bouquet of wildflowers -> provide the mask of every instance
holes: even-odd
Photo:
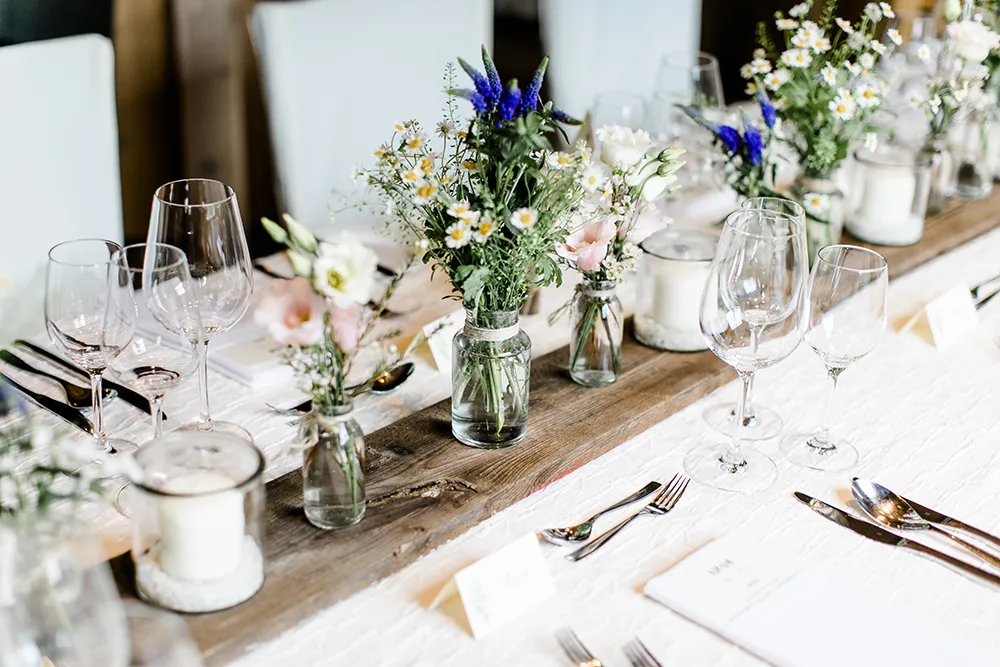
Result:
[[[759,129],[744,113],[741,117],[742,131],[736,127],[709,121],[697,108],[680,105],[681,109],[697,123],[712,132],[714,145],[724,154],[726,161],[724,171],[726,183],[743,198],[751,198],[761,196],[776,196],[773,188],[777,166],[771,155],[772,139],[779,134],[779,122],[776,111],[764,89],[753,89],[760,108],[764,127]]]
[[[285,214],[285,227],[265,218],[263,224],[272,238],[288,248],[286,253],[297,277],[290,280],[275,280],[254,313],[255,320],[267,329],[276,342],[286,346],[285,359],[302,381],[316,413],[327,414],[335,407],[348,405],[353,398],[367,391],[378,378],[397,364],[400,358],[393,345],[383,349],[383,343],[400,332],[392,331],[376,335],[374,328],[402,277],[402,272],[391,282],[378,302],[370,303],[369,298],[377,268],[377,258],[371,250],[345,235],[336,243],[321,242],[307,229]],[[346,387],[345,379],[352,370],[358,351],[367,346],[378,348],[382,356],[364,382],[353,388]]]
[[[860,21],[853,23],[835,16],[837,1],[830,0],[816,22],[808,19],[813,7],[813,0],[808,0],[789,9],[788,17],[779,12],[775,13],[775,26],[782,35],[783,48],[777,48],[764,23],[758,26],[759,48],[753,60],[741,68],[741,76],[752,81],[754,90],[764,89],[769,92],[778,116],[785,124],[782,139],[792,145],[807,178],[828,178],[846,157],[849,148],[862,132],[866,132],[866,146],[873,150],[876,137],[871,121],[885,94],[885,85],[875,72],[877,60],[893,48],[875,38],[883,19],[895,17],[890,5],[884,2],[867,4]],[[885,31],[886,39],[894,45],[902,44],[901,36],[894,28]]]

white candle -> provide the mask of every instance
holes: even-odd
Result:
[[[163,487],[164,492],[182,494],[206,494],[187,497],[164,497],[159,499],[158,506],[161,539],[160,565],[164,572],[178,579],[200,581],[214,580],[230,575],[239,568],[244,547],[245,519],[243,494],[234,489],[234,480],[219,474],[205,471],[170,479]]]
[[[862,240],[878,244],[891,245],[908,245],[916,242],[921,238],[923,229],[924,207],[917,199],[919,194],[926,201],[928,185],[925,168],[918,169],[912,164],[875,164],[874,159],[864,160],[859,156],[860,163],[857,168],[856,190],[859,194],[853,213],[849,217],[847,225],[848,230]]]
[[[681,331],[690,331],[700,335],[699,313],[702,292],[708,276],[709,262],[661,260],[652,269],[652,317],[663,328]]]

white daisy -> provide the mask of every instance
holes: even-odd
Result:
[[[879,21],[882,17],[882,11],[878,4],[873,2],[869,2],[864,9],[864,15],[871,20],[875,21]]]
[[[917,51],[917,55],[920,60],[925,63],[929,63],[931,61],[932,55],[930,47],[926,44],[922,44]]]
[[[891,28],[886,30],[886,35],[894,44],[898,46],[903,43],[903,39],[899,31],[893,28]]]
[[[837,72],[828,62],[821,71],[821,75],[825,84],[829,87],[833,87],[837,82]]]
[[[849,100],[853,100],[853,96],[850,90],[844,88],[840,88],[837,92],[838,95],[844,99]]]
[[[780,68],[764,77],[763,82],[766,87],[771,90],[777,90],[782,85],[791,79],[791,74],[788,69]]]
[[[859,57],[858,61],[861,67],[866,70],[870,70],[874,67],[875,61],[874,57],[872,53],[864,53]]]
[[[446,245],[450,248],[460,248],[468,244],[472,240],[472,235],[468,224],[463,221],[457,221],[445,230],[446,236]]]
[[[968,90],[967,85],[966,87],[955,89],[952,94],[956,102],[960,104],[966,100],[968,96]]]
[[[852,51],[860,52],[867,48],[868,44],[868,38],[864,33],[856,32],[848,37],[848,46]]]
[[[829,102],[829,108],[833,113],[834,117],[843,121],[848,121],[853,117],[855,110],[855,103],[852,99],[839,95]]]
[[[884,17],[890,19],[895,18],[895,14],[890,4],[883,2],[879,2],[879,6],[881,10]]]
[[[799,27],[798,22],[793,19],[786,19],[777,19],[776,24],[777,28],[782,31],[794,30]]]
[[[829,39],[822,36],[820,36],[813,39],[810,46],[815,53],[822,53],[831,50],[831,43]]]
[[[421,205],[431,202],[436,192],[436,187],[433,183],[424,183],[417,187],[413,200],[414,204]]]
[[[398,121],[394,123],[394,130],[398,133],[405,133],[407,130],[408,123],[403,121]]]
[[[580,180],[582,186],[588,192],[595,192],[604,186],[607,176],[604,167],[600,164],[590,164],[584,171]]]
[[[781,59],[782,63],[789,67],[796,68],[804,68],[809,66],[812,61],[812,57],[805,49],[790,49],[782,54]]]
[[[418,134],[415,134],[406,140],[403,147],[405,151],[415,152],[420,150],[424,147],[426,142],[422,136]]]
[[[470,214],[472,210],[468,200],[463,200],[450,205],[446,212],[451,216],[462,219]]]
[[[750,64],[750,71],[754,74],[762,74],[770,72],[772,68],[771,64],[768,60],[761,58],[755,58]]]
[[[829,195],[817,193],[805,193],[802,202],[803,207],[810,213],[817,216],[824,216],[827,212],[830,200]]]
[[[477,164],[474,160],[466,159],[461,164],[461,168],[466,171],[471,172],[477,170]]]
[[[874,153],[877,147],[877,136],[874,132],[866,133],[864,140],[864,147],[870,152]]]
[[[854,29],[849,22],[841,18],[836,18],[835,21],[840,28],[843,32],[849,35],[854,34]]]
[[[568,153],[557,151],[549,152],[546,158],[546,164],[553,169],[561,169],[571,165],[572,156]]]
[[[801,22],[801,27],[805,30],[810,33],[814,33],[820,30],[818,24],[810,20],[806,20]]]
[[[858,106],[862,108],[870,108],[880,105],[879,91],[873,86],[864,82],[854,90],[854,97]]]
[[[434,163],[433,158],[429,157],[424,157],[419,160],[418,165],[419,170],[425,174],[431,174],[434,170]]]
[[[756,48],[753,52],[753,58],[758,59],[762,59],[766,57],[766,51],[762,48]]]
[[[871,48],[880,55],[885,55],[887,51],[887,47],[877,40],[871,40]]]
[[[496,230],[496,225],[488,215],[480,220],[475,232],[473,234],[473,239],[479,243],[485,243],[488,239]]]
[[[757,85],[751,81],[747,83],[744,91],[746,95],[751,96],[755,95],[757,92]]]
[[[424,182],[424,174],[415,167],[407,170],[401,173],[400,177],[404,184],[407,184],[413,186],[418,186]]]
[[[808,3],[803,2],[792,7],[788,12],[789,16],[796,18],[806,15],[809,11],[810,8]]]
[[[862,67],[856,63],[851,63],[850,61],[846,61],[843,63],[846,70],[853,76],[859,76],[862,72]]]
[[[509,221],[512,226],[520,230],[524,230],[533,226],[538,221],[538,213],[532,208],[525,207],[516,210],[512,213]]]
[[[940,108],[942,102],[939,96],[936,95],[929,100],[928,101],[928,105],[931,110],[933,114],[937,114]]]
[[[743,65],[740,69],[740,76],[745,79],[749,79],[753,77],[753,73],[751,67],[749,63]]]
[[[791,39],[790,42],[794,47],[801,48],[808,48],[812,41],[814,34],[812,31],[800,28]]]

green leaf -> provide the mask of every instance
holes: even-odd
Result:
[[[475,268],[462,284],[462,289],[465,301],[477,301],[490,274],[490,268],[485,266],[481,266]]]

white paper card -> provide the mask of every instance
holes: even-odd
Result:
[[[451,375],[452,346],[454,337],[464,325],[464,310],[457,310],[424,326],[422,332],[425,337],[435,363],[439,371],[446,375]]]
[[[922,312],[930,331],[935,347],[943,348],[953,343],[976,327],[978,319],[973,298],[968,288],[963,285],[958,285],[927,303]]]
[[[456,593],[460,598],[462,608],[474,637],[480,639],[502,625],[513,620],[530,608],[555,595],[556,589],[549,572],[536,536],[529,534],[458,572],[433,602],[432,607],[440,606]]]
[[[736,534],[715,540],[645,586],[645,594],[699,624],[710,629],[766,661],[780,667],[840,667],[857,663],[861,655],[864,664],[905,665],[912,667],[936,667],[950,664],[981,667],[996,663],[985,650],[885,600],[858,589],[829,572],[813,567],[800,568],[787,554],[789,549],[768,548],[757,538]],[[865,632],[863,619],[878,619],[878,627]],[[905,641],[886,640],[905,636]],[[859,617],[858,609],[864,609],[863,618]]]

